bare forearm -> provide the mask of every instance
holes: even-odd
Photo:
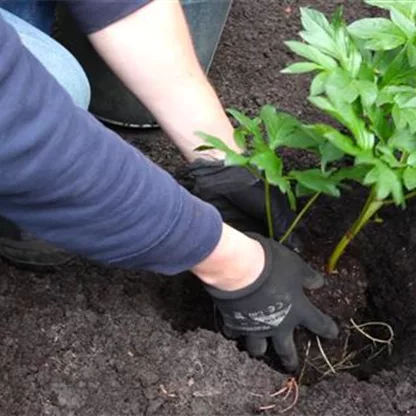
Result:
[[[179,1],[156,0],[123,19],[90,36],[90,40],[101,55],[132,92],[150,109],[169,136],[173,139],[187,159],[191,161],[197,156],[192,150],[203,142],[195,135],[195,131],[203,131],[221,137],[233,147],[235,146],[232,137],[233,129],[214,91],[200,66],[196,56],[183,12]],[[222,155],[213,153],[216,158]]]

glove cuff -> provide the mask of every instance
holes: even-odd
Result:
[[[272,240],[268,239],[257,233],[246,233],[246,235],[258,241],[263,247],[265,254],[265,265],[263,270],[259,277],[252,283],[248,286],[238,290],[232,291],[224,291],[206,284],[203,285],[207,291],[214,299],[223,300],[232,300],[241,299],[247,296],[249,296],[258,291],[263,285],[270,278],[273,264],[272,245]]]

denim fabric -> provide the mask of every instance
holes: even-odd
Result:
[[[76,105],[84,109],[88,108],[91,97],[91,93],[89,83],[84,71],[76,59],[64,47],[40,30],[13,14],[1,8],[0,13],[7,23],[14,27],[24,45],[42,64],[54,77],[63,88],[69,93]],[[50,2],[40,2],[44,4]]]

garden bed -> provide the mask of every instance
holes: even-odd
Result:
[[[60,270],[47,273],[23,272],[0,262],[0,375],[0,415],[105,416],[138,415],[178,416],[195,415],[256,415],[261,406],[277,404],[265,414],[277,414],[290,404],[270,397],[287,379],[278,370],[272,355],[264,361],[252,360],[234,344],[213,331],[215,324],[212,303],[195,279],[188,275],[168,278],[148,273],[111,270],[76,261]],[[310,294],[314,302],[340,322],[343,329],[343,337],[336,341],[322,343],[331,364],[338,362],[345,348],[345,337],[352,317],[359,323],[370,321],[386,322],[395,329],[396,338],[392,355],[368,361],[366,353],[352,362],[360,367],[321,378],[328,368],[323,360],[317,370],[307,363],[298,404],[289,414],[315,416],[328,415],[416,415],[416,285],[415,280],[416,206],[413,202],[406,211],[390,208],[382,212],[383,224],[370,223],[352,244],[339,264],[339,273],[330,276],[324,290]],[[309,83],[304,77],[283,76],[279,72],[293,57],[283,44],[284,40],[295,38],[299,25],[298,7],[310,5],[322,11],[330,11],[344,2],[347,19],[362,17],[367,11],[361,0],[328,2],[320,0],[307,1],[236,0],[210,76],[226,105],[254,112],[263,104],[272,103],[306,120],[315,121],[321,116],[305,100]],[[336,202],[321,198],[306,219],[306,226],[300,232],[306,245],[303,257],[321,270],[333,245],[355,217],[364,199],[362,192],[357,189]],[[187,185],[187,178],[182,175],[184,162],[172,145],[158,132],[143,133],[123,131],[123,135]],[[309,362],[318,354],[314,339],[300,331],[298,335],[298,350],[304,357],[309,338],[314,342],[308,357]],[[350,351],[358,351],[370,343],[355,335],[349,345]],[[289,153],[292,163],[310,163]]]

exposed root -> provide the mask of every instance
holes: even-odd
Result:
[[[394,338],[394,331],[392,327],[388,324],[383,322],[370,322],[358,325],[351,317],[350,321],[352,325],[352,328],[356,330],[375,344],[386,344],[388,347],[390,353],[391,353],[392,345]],[[389,333],[389,339],[384,339],[376,338],[372,336],[362,328],[373,327],[383,327],[387,329]]]
[[[293,399],[289,405],[285,408],[279,411],[279,413],[285,413],[295,407],[298,401],[299,397],[299,385],[296,378],[292,377],[287,379],[283,387],[276,392],[269,395],[269,397],[275,398],[284,395],[281,399],[283,403],[288,400],[290,396],[293,396]],[[265,405],[260,407],[259,410],[264,411],[273,409],[277,407],[277,403],[275,404]]]
[[[316,335],[316,339],[319,350],[321,354],[329,368],[332,373],[335,374],[336,372],[335,368],[333,366],[327,356],[323,348],[319,337],[317,336]]]

